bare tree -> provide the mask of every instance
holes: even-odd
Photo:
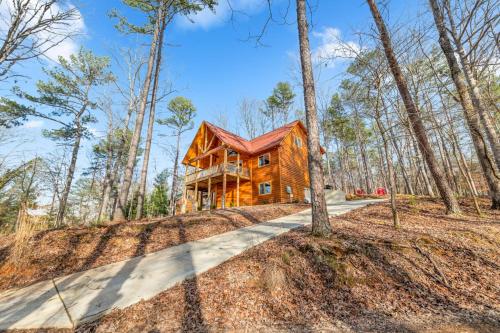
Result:
[[[306,119],[308,134],[307,138],[308,148],[308,163],[310,183],[312,210],[312,232],[317,235],[324,236],[329,236],[332,232],[327,210],[324,189],[324,182],[323,167],[320,143],[319,126],[317,117],[315,89],[308,33],[308,25],[306,11],[306,0],[297,0],[297,19],[301,64],[304,95],[304,101],[306,113]]]
[[[79,11],[74,7],[62,8],[61,1],[55,0],[2,0],[0,4],[5,11],[0,12],[0,27],[4,25],[6,26],[5,32],[0,30],[0,81],[12,76],[12,68],[16,63],[46,55],[48,51],[64,42],[67,39],[75,36],[79,31],[74,29],[75,21],[81,19]]]
[[[425,128],[419,110],[416,106],[412,98],[407,84],[393,50],[391,40],[385,24],[374,0],[367,0],[373,17],[379,32],[381,40],[388,63],[397,85],[400,94],[403,100],[407,115],[413,129],[418,145],[419,149],[425,160],[436,185],[443,200],[448,214],[456,214],[460,213],[460,207],[438,164],[431,146],[429,142]]]
[[[464,112],[464,116],[468,125],[475,149],[484,175],[487,181],[492,201],[491,209],[500,209],[500,178],[496,175],[494,166],[489,158],[485,143],[481,135],[479,116],[480,112],[476,112],[477,110],[472,99],[465,82],[464,77],[454,53],[447,31],[444,21],[443,14],[436,0],[428,0],[432,9],[435,22],[439,35],[439,42],[447,60],[451,75],[456,87],[459,98]]]
[[[258,119],[259,115],[257,101],[244,98],[240,101],[239,106],[239,114],[246,134],[249,139],[252,139],[258,136]]]
[[[153,81],[153,87],[150,100],[150,112],[147,131],[146,141],[140,178],[139,189],[137,199],[136,219],[142,218],[143,214],[144,201],[146,190],[147,175],[152,141],[155,118],[155,109],[157,100],[157,93],[160,76],[160,70],[162,58],[163,41],[166,24],[166,16],[164,15],[161,23],[158,41],[156,58],[155,71]]]
[[[115,221],[125,220],[126,216],[124,210],[125,209],[132,181],[136,160],[143,124],[146,109],[153,71],[154,63],[159,36],[165,10],[164,6],[158,6],[153,35],[150,47],[147,69],[141,96],[139,109],[137,114],[134,132],[132,138],[128,154],[128,158],[125,169],[123,180],[120,187],[117,203],[117,208],[113,217]]]
[[[446,11],[449,22],[449,29],[455,45],[457,53],[461,63],[464,76],[469,88],[469,92],[472,105],[475,111],[478,115],[484,129],[492,151],[498,169],[500,169],[500,138],[494,127],[493,122],[485,107],[485,104],[482,99],[482,95],[476,80],[473,74],[473,68],[462,42],[459,32],[455,23],[449,0],[443,2],[443,11]],[[489,1],[479,0],[475,0],[473,7],[479,7],[483,1],[489,3]],[[441,18],[444,29],[444,13]],[[472,51],[471,49],[468,53],[470,55]],[[469,15],[473,15],[471,12]],[[469,19],[467,17],[463,19]]]
[[[117,193],[112,191],[116,183],[121,183],[121,177],[123,169],[125,165],[124,157],[129,149],[129,127],[133,112],[137,112],[139,100],[138,85],[141,80],[141,71],[146,62],[146,58],[130,49],[120,51],[120,59],[115,59],[119,66],[125,58],[127,77],[127,89],[122,89],[117,83],[117,88],[126,101],[126,106],[127,112],[123,120],[123,125],[120,129],[121,132],[119,145],[114,163],[113,170],[110,175],[110,180],[107,184],[104,193],[103,201],[105,201],[106,205],[102,204],[103,210],[100,215],[100,219],[108,209],[111,194],[113,194],[113,199],[114,203],[111,210],[111,217],[113,217],[117,206]]]

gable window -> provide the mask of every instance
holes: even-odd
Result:
[[[302,148],[302,140],[299,136],[295,136],[294,141],[295,141],[295,145],[300,148]]]
[[[259,195],[271,194],[271,183],[269,182],[259,183]]]
[[[260,167],[271,164],[270,163],[270,154],[269,153],[259,156],[258,161],[258,166]]]

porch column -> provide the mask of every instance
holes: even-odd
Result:
[[[195,211],[199,210],[198,209],[198,178],[199,164],[199,160],[197,160],[196,166],[195,177],[196,181],[195,182],[195,205],[196,203]]]
[[[181,209],[181,213],[185,213],[186,211],[186,199],[187,189],[186,184],[187,178],[188,164],[186,164],[185,167],[184,184],[182,198]]]
[[[221,205],[222,209],[225,209],[226,207],[225,203],[226,199],[226,174],[227,156],[227,148],[225,148],[224,151],[223,173],[223,183],[222,196]]]
[[[238,152],[237,157],[237,193],[236,206],[239,207],[240,205],[239,200],[240,202],[240,155]]]
[[[211,210],[212,203],[211,200],[211,171],[209,172],[208,185],[208,202],[209,210]],[[212,167],[213,157],[214,156],[210,155],[209,168],[211,168]]]

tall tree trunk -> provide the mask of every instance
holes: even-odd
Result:
[[[97,218],[98,223],[104,218],[108,208],[109,201],[109,197],[111,190],[111,184],[110,184],[112,176],[113,158],[113,127],[111,119],[108,126],[107,145],[107,156],[105,170],[105,178],[103,183],[104,185],[102,197]]]
[[[154,32],[150,48],[147,71],[142,92],[140,107],[137,114],[134,132],[132,137],[126,166],[123,179],[119,193],[117,203],[118,206],[112,220],[119,221],[126,219],[124,208],[125,209],[132,181],[136,160],[143,124],[148,98],[155,58],[159,32],[164,13],[162,4],[158,9],[157,19],[155,25]]]
[[[66,206],[75,172],[79,149],[80,149],[80,145],[82,134],[82,130],[79,124],[79,120],[77,120],[77,131],[74,144],[73,145],[72,154],[65,185],[62,195],[56,219],[56,226],[58,227],[62,226],[65,214]]]
[[[396,198],[396,179],[393,166],[391,157],[390,155],[388,141],[386,137],[386,132],[384,127],[380,120],[379,115],[375,119],[380,132],[383,144],[388,172],[388,176],[390,187],[390,197],[391,209],[393,220],[393,224],[395,228],[400,228],[400,223],[399,216],[397,211]]]
[[[389,135],[388,135],[391,142],[393,148],[397,155],[404,183],[408,193],[414,196],[415,192],[409,174],[404,164],[404,151],[401,151],[400,144],[403,144],[397,142],[396,137],[397,137],[394,131],[392,122],[390,120],[384,96],[380,96],[380,100],[382,107],[384,111],[384,116],[387,124]]]
[[[457,33],[457,32],[450,6],[449,1],[447,0],[445,4],[450,24],[450,31],[455,44],[462,67],[464,75],[470,89],[469,90],[471,101],[474,108],[479,117],[484,129],[492,151],[496,164],[497,169],[500,170],[500,138],[486,109],[482,100],[482,95],[473,74],[461,41]]]
[[[306,13],[306,0],[297,0],[297,20],[299,39],[300,53],[302,73],[304,96],[304,101],[306,112],[306,119],[308,135],[307,137],[308,149],[308,161],[312,209],[312,232],[317,235],[324,236],[329,236],[332,232],[331,226],[329,220],[324,191],[324,181],[322,159],[320,147],[319,129],[317,115],[315,90],[311,59],[311,54],[308,35],[308,25]]]
[[[476,187],[466,160],[462,151],[460,148],[460,143],[454,128],[453,121],[448,109],[444,102],[441,94],[439,94],[444,113],[449,124],[449,132],[448,136],[451,138],[451,142],[454,155],[458,166],[465,178],[472,195],[474,197],[478,196],[478,193]]]
[[[131,82],[129,92],[130,90],[130,98],[128,107],[128,111],[126,116],[122,134],[120,138],[120,142],[119,147],[111,175],[110,181],[106,192],[107,196],[108,205],[111,198],[111,194],[113,191],[113,203],[111,207],[111,219],[113,219],[117,206],[117,193],[113,189],[116,180],[117,178],[119,183],[121,180],[121,173],[125,163],[122,162],[124,151],[130,147],[126,147],[127,142],[129,125],[132,113],[134,110],[136,101],[134,93],[133,94],[134,89]]]
[[[384,162],[384,154],[381,149],[380,142],[377,142],[378,157],[379,167],[379,173],[380,179],[384,188],[388,188],[387,183],[388,176],[386,173],[387,168],[388,168]],[[377,182],[379,181],[378,179]]]
[[[139,219],[143,217],[144,200],[146,191],[147,175],[152,141],[155,118],[156,95],[158,87],[162,55],[162,50],[165,26],[165,15],[163,15],[158,42],[155,69],[153,86],[150,104],[150,112],[149,116],[147,134],[143,159],[138,194],[137,199],[138,201],[136,213],[136,219]]]
[[[411,127],[407,127],[410,135],[410,140],[409,144],[414,151],[415,160],[416,160],[415,164],[417,168],[416,180],[418,181],[419,175],[422,179],[422,185],[425,185],[425,189],[421,191],[421,194],[425,193],[431,197],[435,197],[434,191],[427,170],[425,162],[422,157],[419,150],[417,140],[413,131]]]
[[[404,165],[404,154],[401,152],[399,144],[396,140],[396,136],[393,130],[392,125],[389,121],[388,114],[387,116],[387,111],[385,111],[385,117],[388,124],[389,132],[389,138],[391,139],[392,145],[395,151],[399,161],[401,165],[401,171],[405,185],[408,194],[412,195],[416,194],[414,190],[407,171]],[[385,105],[381,97],[382,103],[382,107],[386,110]]]
[[[172,180],[172,183],[170,199],[170,213],[172,216],[175,215],[175,199],[177,190],[178,178],[178,165],[179,161],[180,145],[180,133],[178,133],[177,136],[176,145],[176,149],[174,161]]]
[[[112,156],[108,157],[108,158],[111,162],[108,167],[108,162],[107,160],[106,167],[106,174],[104,182],[104,188],[101,203],[99,209],[98,217],[98,221],[102,221],[103,219],[107,219],[107,214],[109,203],[110,195],[112,187],[113,170],[112,169]],[[109,172],[108,170],[109,167]]]
[[[338,139],[335,139],[336,144],[337,152],[339,167],[341,187],[341,190],[347,193],[349,192],[346,186],[345,176],[344,165],[342,157],[342,152],[339,145]]]
[[[403,100],[407,114],[413,128],[418,141],[419,148],[426,161],[446,208],[447,213],[452,214],[460,213],[460,208],[458,202],[454,196],[450,187],[447,183],[437,162],[433,151],[428,140],[424,125],[420,116],[420,112],[416,107],[412,99],[405,79],[395,56],[387,29],[379,12],[374,0],[367,0],[373,17],[378,29],[388,63],[397,85],[400,94]]]
[[[495,173],[494,165],[490,159],[480,130],[480,124],[478,114],[475,109],[468,90],[450,41],[441,11],[436,0],[429,0],[430,5],[433,13],[434,19],[439,35],[439,42],[447,60],[451,75],[455,85],[464,112],[464,116],[468,125],[476,153],[488,185],[492,202],[491,209],[500,209],[500,179]]]
[[[393,165],[391,155],[389,151],[389,146],[388,141],[386,135],[387,132],[381,120],[380,105],[381,100],[380,91],[379,81],[378,79],[376,84],[377,92],[377,96],[375,106],[375,118],[377,126],[381,135],[385,156],[387,166],[388,176],[390,187],[390,197],[391,209],[393,220],[393,224],[395,228],[400,228],[400,223],[399,216],[397,211],[396,198],[396,179]]]

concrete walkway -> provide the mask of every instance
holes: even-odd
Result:
[[[149,299],[188,278],[206,271],[254,246],[292,229],[312,223],[309,209],[302,212],[196,241],[186,243],[143,256],[103,266],[97,268],[42,282],[20,289],[9,290],[0,294],[0,329],[46,328],[50,327],[61,328],[72,328],[79,324],[96,319],[115,308],[124,308],[140,301]],[[328,205],[329,216],[336,216],[381,200],[363,200]]]

